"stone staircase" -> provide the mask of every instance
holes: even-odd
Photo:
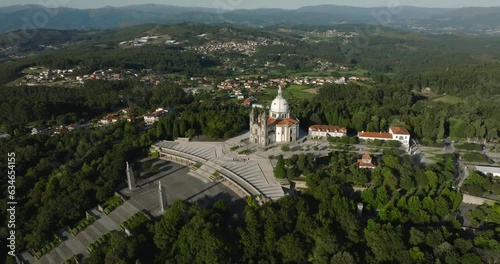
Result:
[[[210,181],[215,182],[214,180],[214,176],[211,174],[213,174],[217,171],[211,166],[210,165],[210,161],[204,164],[199,168],[190,172],[189,174],[193,176],[206,183],[207,183]]]
[[[68,239],[64,241],[57,247],[42,257],[37,261],[31,258],[33,261],[26,261],[29,263],[52,264],[61,264],[75,255],[88,256],[88,254],[86,250],[89,245],[107,233],[114,230],[118,230],[121,224],[140,210],[134,206],[127,200],[125,203],[118,207],[107,216],[96,210],[92,210],[92,214],[96,215],[97,220],[90,226],[73,237],[72,235],[67,234]]]

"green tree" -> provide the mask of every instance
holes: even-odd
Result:
[[[422,263],[424,262],[424,258],[425,256],[423,252],[417,247],[412,247],[409,252],[410,256],[412,260],[412,263]]]
[[[336,254],[331,258],[330,264],[352,264],[356,263],[352,255],[347,252],[340,252]]]
[[[282,179],[286,178],[286,170],[283,155],[279,155],[281,156],[278,156],[278,159],[276,167],[274,169],[274,174],[276,178]]]
[[[395,229],[390,226],[384,227],[380,224],[376,223],[371,220],[369,220],[368,224],[364,232],[367,244],[372,251],[375,255],[376,259],[380,261],[396,261],[400,263],[411,263],[410,257],[408,251],[406,251],[402,238],[402,235],[398,229]]]
[[[188,129],[185,133],[185,137],[190,138],[194,138],[192,137],[196,136],[196,131],[192,128]]]
[[[279,239],[277,244],[278,246],[277,251],[281,254],[282,258],[285,263],[295,262],[300,263],[307,261],[307,253],[303,250],[305,249],[302,241],[304,240],[297,236],[293,234],[287,234]]]
[[[180,230],[186,223],[185,218],[188,208],[188,204],[182,201],[176,201],[167,209],[161,221],[155,225],[155,232],[154,241],[156,245],[160,250],[164,251],[169,252],[176,240]]]

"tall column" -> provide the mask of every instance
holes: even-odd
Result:
[[[362,214],[364,206],[363,203],[358,203],[357,206],[357,214],[359,218]]]
[[[163,192],[163,188],[160,180],[158,181],[159,185],[159,191],[158,189],[159,196],[160,212],[163,213],[164,213],[165,209],[165,202]]]
[[[128,189],[130,190],[134,190],[136,186],[134,173],[132,168],[128,162],[126,162],[126,171],[128,183]]]

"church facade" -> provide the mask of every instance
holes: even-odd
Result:
[[[274,143],[284,143],[297,141],[299,134],[299,127],[300,121],[290,114],[290,108],[287,101],[283,96],[282,88],[280,87],[278,92],[278,96],[274,99],[269,108],[254,106],[250,116],[250,142],[262,146],[267,146]]]

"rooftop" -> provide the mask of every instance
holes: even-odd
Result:
[[[374,138],[387,139],[391,139],[393,138],[392,134],[388,133],[374,132],[360,132],[359,134],[358,132],[358,137],[363,138]]]
[[[309,127],[310,132],[311,131],[328,132],[335,132],[346,133],[347,131],[348,130],[344,127],[336,126],[318,125],[316,125]]]
[[[363,153],[362,159],[358,159],[357,162],[359,167],[362,168],[376,168],[376,166],[372,161],[372,159],[369,153],[368,152],[364,154]]]
[[[409,131],[406,128],[402,127],[391,127],[390,130],[393,134],[404,135],[410,135]]]
[[[300,122],[297,119],[293,118],[280,119],[268,118],[268,125],[273,125],[271,124],[280,125],[288,125],[297,124]]]
[[[500,175],[500,167],[496,167],[480,166],[475,166],[476,170],[482,172],[482,173],[487,174],[489,173],[495,175]]]
[[[168,112],[162,108],[157,108],[155,112],[147,114],[144,116],[149,116],[153,117],[160,116]]]

